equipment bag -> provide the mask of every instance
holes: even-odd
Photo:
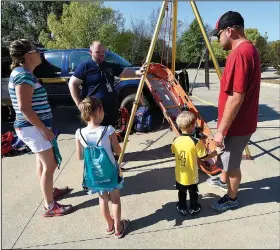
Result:
[[[119,142],[122,142],[126,132],[128,125],[130,116],[128,110],[125,108],[120,108],[118,112],[118,118],[116,128],[116,132],[118,139]]]
[[[108,127],[106,126],[103,131],[101,136],[98,141],[97,144],[92,146],[88,145],[82,134],[80,128],[80,134],[87,146],[84,149],[84,166],[83,183],[82,185],[84,189],[89,189],[94,192],[109,192],[116,188],[118,184],[118,178],[117,169],[110,159],[104,147],[98,145],[106,133]]]
[[[150,112],[148,107],[142,106],[140,106],[136,112],[134,122],[134,130],[138,132],[147,132],[151,131],[152,127],[152,116]]]
[[[9,131],[7,132],[1,136],[1,156],[4,157],[2,156],[6,156],[10,153],[13,152],[14,148],[13,150],[12,144],[14,137],[14,133]]]

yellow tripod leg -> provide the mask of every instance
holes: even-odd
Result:
[[[245,149],[245,153],[242,157],[242,159],[247,160],[253,160],[253,159],[250,152],[248,145],[246,145]]]

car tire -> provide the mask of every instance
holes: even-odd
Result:
[[[9,110],[8,106],[2,106],[1,104],[1,112],[2,120],[5,121],[5,122],[9,120]]]
[[[122,108],[126,108],[130,114],[133,106],[133,104],[135,100],[136,94],[131,94],[127,96],[122,100],[120,107]],[[143,97],[143,105],[148,107],[150,110],[151,106],[146,97],[144,95]],[[140,102],[139,105],[141,105]]]

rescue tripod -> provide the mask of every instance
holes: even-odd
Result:
[[[163,20],[165,11],[168,6],[168,0],[164,0],[162,4],[155,29],[146,59],[147,70],[145,72],[141,77],[134,103],[132,108],[128,125],[125,136],[121,153],[117,163],[121,164],[128,140],[128,139],[139,103],[144,85],[146,83],[154,98],[159,105],[163,112],[163,114],[169,123],[173,131],[179,136],[179,132],[175,124],[176,115],[185,107],[196,115],[197,119],[197,125],[199,126],[202,133],[197,133],[202,135],[200,139],[204,140],[205,145],[209,151],[215,148],[212,132],[204,121],[188,96],[177,82],[174,76],[175,72],[176,50],[177,20],[178,0],[173,0],[172,38],[172,64],[171,71],[167,68],[160,64],[156,65],[151,63],[152,56]],[[219,79],[221,79],[221,71],[219,65],[215,56],[201,18],[196,5],[195,1],[190,1],[190,3],[201,30],[205,42],[214,64]],[[168,91],[169,92],[164,93],[170,95],[168,99],[173,99],[173,106],[168,105],[158,94],[157,87],[153,82],[161,82]],[[215,163],[203,165],[201,161],[199,164],[202,171],[210,175],[215,175],[221,171],[217,168]],[[245,159],[252,159],[247,145],[245,149],[246,152]],[[146,77],[148,73],[152,73],[157,79],[152,80]],[[167,112],[171,110],[173,112]]]

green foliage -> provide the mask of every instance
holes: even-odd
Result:
[[[252,43],[256,44],[257,39],[261,36],[258,30],[259,29],[253,28],[249,28],[245,29],[245,35],[248,40],[252,41]]]
[[[194,19],[187,30],[183,33],[179,41],[178,42],[177,57],[181,60],[179,61],[190,63],[198,63],[201,57],[202,50],[205,46],[205,42],[203,37],[198,23],[196,19]]]
[[[134,34],[130,31],[125,31],[118,33],[115,38],[114,48],[113,50],[117,53],[121,55],[129,61],[132,62],[134,52],[132,48],[133,48]]]
[[[262,71],[265,71],[270,64],[270,56],[269,47],[267,43],[267,37],[259,36],[256,41],[256,43],[255,45],[258,50],[260,56],[261,66]]]
[[[39,42],[39,35],[42,30],[47,30],[47,17],[49,13],[54,12],[58,16],[60,16],[62,12],[62,8],[63,4],[68,4],[68,2],[60,1],[33,1],[11,2],[5,2],[1,1],[1,7],[2,26],[1,24],[2,33],[1,40],[4,45],[7,45],[14,40],[24,38],[28,39],[36,44],[40,43]]]
[[[216,57],[218,61],[225,61],[227,56],[228,56],[229,52],[230,51],[227,51],[223,50],[223,49],[219,41],[217,39],[212,41],[211,40],[211,44],[214,54]],[[210,60],[212,60],[211,55],[210,56]]]
[[[121,14],[109,8],[104,7],[103,2],[71,2],[70,5],[63,5],[63,12],[61,18],[59,18],[52,12],[48,17],[47,22],[51,35],[50,35],[44,31],[41,32],[39,39],[45,47],[50,48],[64,49],[89,47],[93,40],[100,40],[108,48],[114,50],[117,46],[117,41],[122,39],[118,36],[119,31],[123,29],[123,19]]]
[[[280,40],[278,40],[273,42],[268,45],[270,53],[269,56],[269,61],[271,62],[271,66],[272,66],[277,70],[277,74],[280,75]]]

